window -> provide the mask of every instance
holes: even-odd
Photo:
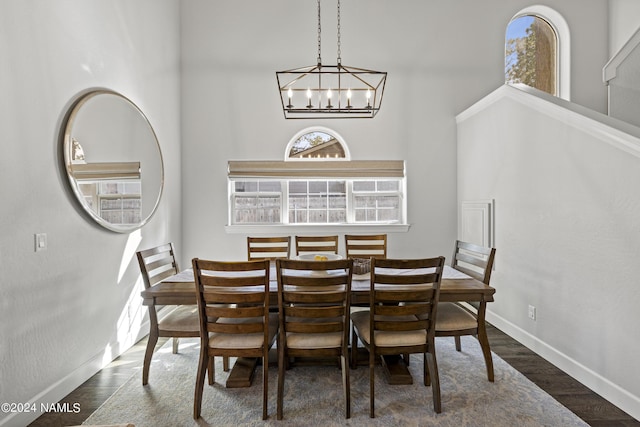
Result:
[[[538,17],[528,15],[517,18],[510,23],[507,32],[507,39],[505,61],[506,81],[512,83],[523,83],[556,96],[556,50],[557,40],[553,28],[544,20]]]
[[[341,138],[334,133],[325,129],[312,128],[295,136],[287,147],[285,161],[230,161],[228,170],[229,190],[229,225],[333,225],[352,224],[371,225],[406,224],[404,161],[396,160],[374,161],[349,161],[349,151]]]
[[[112,224],[125,225],[138,224],[141,220],[141,184],[139,180],[133,180],[129,181],[112,181],[80,182],[78,186],[85,200],[86,205],[95,210],[99,216]]]
[[[569,100],[569,37],[568,28],[562,16],[550,8],[543,6],[533,6],[518,13],[510,22],[506,31],[505,54],[505,83],[521,83]]]

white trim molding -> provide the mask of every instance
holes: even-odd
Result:
[[[616,77],[618,68],[626,59],[640,44],[640,28],[635,33],[624,45],[607,63],[603,68],[603,82],[608,85],[610,81]]]

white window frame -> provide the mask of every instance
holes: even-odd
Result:
[[[312,168],[313,172],[308,172],[307,163],[304,168],[292,163],[275,161],[267,162],[256,162],[246,161],[238,162],[230,161],[229,166],[230,175],[228,179],[229,196],[227,233],[238,233],[267,234],[305,232],[382,232],[401,232],[409,230],[407,219],[406,178],[403,169],[402,176],[384,176],[389,171],[384,168],[393,165],[398,169],[397,165],[401,164],[404,170],[404,161],[371,161],[319,162],[315,164],[319,170]],[[311,180],[333,181],[346,181],[346,223],[289,223],[289,193],[288,181],[313,181]],[[233,207],[233,201],[236,196],[235,189],[235,182],[239,180],[246,181],[257,181],[262,180],[276,180],[281,182],[281,222],[276,224],[264,223],[239,224],[235,222]],[[400,196],[400,219],[396,222],[359,223],[355,221],[353,182],[358,180],[395,180],[399,182],[398,191],[388,192]],[[302,176],[298,173],[309,173],[314,176]],[[330,166],[340,165],[336,170]],[[356,176],[362,170],[363,176]],[[272,173],[278,176],[267,176]],[[342,176],[348,173],[352,176]],[[261,177],[251,175],[266,175]],[[242,169],[241,173],[236,171]],[[252,172],[253,168],[257,173]]]

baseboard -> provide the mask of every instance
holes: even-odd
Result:
[[[522,329],[516,325],[487,309],[486,320],[493,325],[542,357],[590,389],[635,418],[640,420],[640,397],[636,396],[575,360]]]
[[[109,361],[104,360],[105,351],[101,351],[70,373],[35,396],[28,400],[28,404],[35,411],[26,411],[12,412],[6,417],[0,420],[0,427],[26,426],[45,413],[40,411],[44,407],[45,409],[58,402],[89,379],[103,368]],[[148,320],[141,325],[138,337],[134,340],[134,344],[148,334],[149,328]],[[120,349],[118,353],[112,355],[112,361],[126,351],[129,347],[122,348],[116,343],[111,343],[111,347]],[[77,409],[72,406],[67,408],[61,408],[72,411]]]

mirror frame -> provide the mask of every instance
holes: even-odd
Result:
[[[107,89],[93,89],[78,96],[69,109],[63,124],[62,143],[64,167],[70,186],[80,207],[99,225],[111,231],[122,233],[129,233],[139,229],[148,223],[157,210],[164,190],[164,162],[161,148],[156,133],[147,117],[135,103],[125,96],[115,91]],[[145,216],[143,211],[140,222],[130,225],[113,224],[100,216],[97,211],[85,203],[85,197],[79,187],[79,183],[72,171],[72,155],[74,139],[72,131],[78,115],[87,102],[101,95],[109,95],[119,98],[140,115],[148,128],[158,155],[160,163],[159,167],[160,179],[157,197],[150,212]],[[121,163],[126,166],[134,163]],[[144,179],[140,173],[140,181]]]

